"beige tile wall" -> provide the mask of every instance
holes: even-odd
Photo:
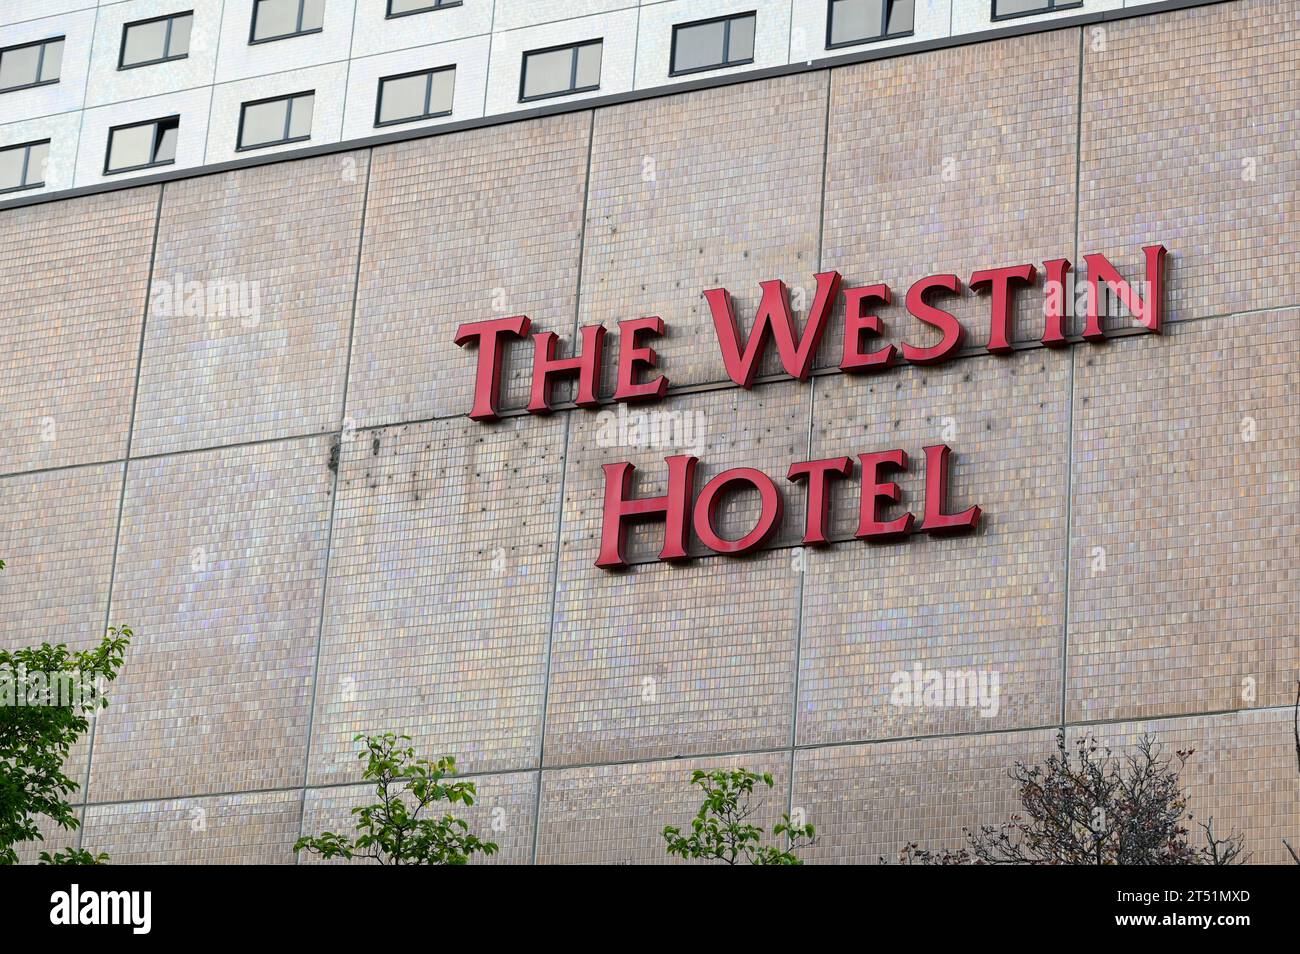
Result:
[[[938,342],[938,334],[907,315],[903,305],[909,284],[930,274],[955,274],[965,286],[974,270],[1022,264],[1073,256],[1079,31],[1059,31],[847,67],[833,72],[826,172],[822,266],[839,269],[849,285],[885,282],[892,289],[894,305],[878,309],[889,342],[928,346]],[[943,298],[966,329],[969,346],[988,342],[989,296],[966,294],[960,299]],[[1020,293],[1012,340],[1042,337],[1041,288]],[[830,333],[822,364],[837,365],[842,357],[842,323]]]
[[[709,307],[701,295],[705,289],[723,287],[731,291],[740,328],[748,333],[761,292],[758,282],[779,278],[793,289],[802,286],[810,305],[817,266],[820,199],[826,125],[827,73],[810,73],[771,81],[760,98],[741,85],[672,96],[596,111],[584,248],[580,324],[601,322],[613,332],[620,320],[658,313],[669,327],[661,346],[661,369],[675,385],[726,380]],[[781,370],[774,351],[760,367],[763,374]]]
[[[789,745],[800,582],[785,551],[776,550],[743,561],[711,560],[700,570],[652,563],[618,575],[586,565],[560,582],[556,604],[547,715],[546,766],[782,747]]]
[[[952,447],[949,511],[977,504],[985,510],[975,534],[945,538],[916,534],[903,543],[873,544],[852,540],[810,555],[805,573],[798,740],[808,744],[1037,726],[1059,719],[1068,495],[1069,389],[1072,354],[1037,350],[1000,358],[971,358],[930,369],[908,368],[874,380],[838,375],[817,380],[813,457],[902,448],[909,454],[909,472],[897,477],[905,498],[890,516],[910,510],[920,523],[924,510],[925,446],[945,442]],[[896,674],[905,673],[910,683],[918,665],[922,674],[960,672],[998,686],[997,706],[912,706],[895,697]],[[850,538],[857,525],[860,475],[844,482],[832,512],[838,537]]]
[[[534,331],[552,330],[570,339],[581,251],[587,154],[591,138],[591,114],[576,113],[378,148],[373,153],[349,392],[347,414],[361,426],[467,414],[472,404],[476,349],[450,346],[459,324],[524,314],[530,317]],[[530,343],[510,347],[503,407],[523,407],[527,402],[533,352]]]
[[[281,167],[266,166],[169,183],[165,189],[140,377],[134,453],[152,454],[335,430],[340,424],[362,206],[366,187],[367,153],[351,153],[294,163],[294,175],[286,177]]]
[[[109,707],[96,728],[89,793],[92,801],[185,796],[303,784],[333,475],[329,467],[329,438],[316,437],[131,461],[112,601],[112,618],[129,620],[138,633]]]
[[[120,459],[125,455],[159,199],[159,187],[146,187],[0,213],[0,322],[0,417],[6,437],[3,473]]]
[[[1294,117],[1300,105],[1300,89],[1292,79],[1300,65],[1300,24],[1289,6],[1261,0],[1244,0],[1164,15],[1112,22],[1085,43],[1080,163],[1079,240],[1081,252],[1104,252],[1118,265],[1134,268],[1141,263],[1139,247],[1156,238],[1170,248],[1168,306],[1173,318],[1199,317],[1296,304],[1300,286],[1296,244],[1286,238],[1296,206],[1300,159],[1294,144]]]
[[[1300,424],[1295,413],[1300,390],[1300,349],[1290,332],[1298,313],[1293,309],[1175,325],[1166,336],[1125,340],[1079,355],[1075,405],[1068,687],[1069,718],[1103,720],[1281,705],[1293,700],[1300,657],[1297,604],[1300,509]]]
[[[352,737],[359,731],[406,733],[421,750],[453,753],[466,772],[537,766],[552,596],[565,421],[559,416],[546,421],[514,418],[488,427],[461,418],[364,431],[343,446],[313,724],[311,780],[320,784],[360,777]]]
[[[4,540],[1,558],[6,565],[0,577],[0,648],[11,649],[43,643],[65,643],[77,651],[93,644],[104,622],[124,465],[115,463],[0,477],[0,540]]]
[[[88,850],[108,853],[113,864],[293,864],[295,857],[291,847],[297,838],[302,811],[302,792],[280,791],[98,805],[87,807],[83,843]]]

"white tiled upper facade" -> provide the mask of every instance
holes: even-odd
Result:
[[[526,52],[600,40],[596,88],[585,82],[592,64],[571,71],[577,90],[544,100],[549,104],[654,88],[719,75],[815,61],[854,50],[931,40],[1085,13],[1153,5],[1153,0],[900,0],[883,7],[880,0],[360,0],[0,0],[0,88],[0,110],[0,183],[17,174],[22,187],[0,192],[0,200],[216,163],[250,155],[344,142],[392,131],[505,114],[538,105],[523,94],[522,76]],[[381,78],[454,66],[454,80],[443,86],[445,104],[428,93],[423,110],[436,116],[380,126],[377,102]],[[310,110],[309,135],[284,135],[293,142],[239,148],[243,104],[306,92],[315,96],[300,105],[294,132]],[[126,25],[191,12],[182,53],[161,62],[122,68]],[[696,33],[692,53],[705,56],[705,67],[673,71],[674,26],[732,15],[753,14],[752,27],[738,24],[728,57],[738,65],[709,66],[710,37],[721,37],[721,25]],[[167,141],[135,138],[145,153],[130,150],[122,133],[115,165],[128,171],[110,171],[109,144],[112,129],[175,117],[176,128]],[[255,6],[265,25],[293,20],[310,28],[282,38],[253,42]],[[35,52],[28,45],[63,39],[34,83],[21,82]],[[861,36],[860,44],[831,46],[828,23],[833,5],[840,20],[835,34]],[[6,147],[49,141],[31,152],[30,167],[23,174],[23,150],[6,151]],[[428,10],[390,17],[389,3]],[[565,53],[549,75],[569,76]],[[881,22],[876,37],[856,26]]]

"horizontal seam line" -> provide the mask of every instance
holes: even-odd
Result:
[[[734,758],[749,755],[780,755],[792,751],[789,745],[687,753],[673,756],[660,755],[607,761],[559,763],[539,767],[531,766],[462,772],[458,777],[468,780],[492,777],[573,771],[585,769]],[[1018,727],[994,728],[956,732],[795,744],[794,751],[814,751],[989,736],[997,736],[1060,730],[1060,721]],[[343,788],[373,787],[373,783],[362,781],[339,782],[237,790],[230,790],[75,803],[73,807],[84,808],[221,798],[236,796],[320,791]],[[1075,728],[1130,725],[1140,726],[1147,723],[1259,713],[1284,713],[1293,710],[1293,703],[1281,703],[1276,705],[1094,720],[1068,720],[1065,729]]]

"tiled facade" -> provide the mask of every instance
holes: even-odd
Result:
[[[150,255],[160,196],[156,187],[7,212],[2,242],[3,294],[0,298],[0,347],[6,370],[0,404],[8,439],[6,460],[0,472],[11,473],[121,459],[126,455],[144,310],[150,279]]]
[[[132,448],[136,454],[153,454],[333,430],[341,412],[368,156],[362,152],[307,160],[291,180],[269,166],[178,182],[166,190],[159,219]],[[267,212],[278,215],[279,225],[267,229]]]
[[[998,821],[1014,807],[1007,769],[1050,753],[1058,725],[1125,747],[1144,730],[1194,754],[1185,776],[1195,817],[1243,831],[1256,861],[1285,861],[1281,838],[1300,838],[1300,786],[1289,727],[1300,655],[1300,395],[1294,214],[1295,15],[1266,0],[1236,1],[782,76],[0,211],[0,403],[10,450],[0,471],[0,616],[8,646],[46,638],[85,647],[108,621],[137,630],[109,707],[69,766],[85,782],[81,844],[122,861],[293,863],[298,834],[341,828],[366,794],[351,738],[357,732],[405,731],[424,756],[454,755],[481,795],[466,815],[506,862],[665,862],[659,830],[692,816],[692,769],[743,765],[775,776],[760,810],[766,824],[791,810],[821,830],[812,862],[891,860],[905,844],[957,845],[962,827]],[[771,356],[751,391],[725,376],[702,289],[728,286],[747,329],[764,279],[783,278],[803,319],[818,269],[839,269],[848,285],[889,282],[895,303],[879,308],[887,341],[924,343],[900,304],[908,283],[925,275],[1103,252],[1134,274],[1141,244],[1169,246],[1168,329],[1053,350],[1038,347],[1040,288],[1021,296],[1014,352],[856,376],[838,373],[839,310],[810,381],[789,381]],[[467,419],[476,354],[451,342],[459,323],[520,314],[572,344],[577,326],[660,314],[670,331],[656,346],[674,391],[658,404],[525,414],[532,346],[509,347],[503,421]],[[658,563],[655,524],[632,533],[625,572],[596,569],[604,462],[633,461],[640,495],[663,492],[667,454],[698,453],[697,486],[726,467],[756,466],[785,486],[786,519],[757,555]],[[985,508],[976,534],[874,545],[853,541],[860,477],[834,485],[830,547],[800,547],[805,491],[784,481],[791,462],[939,443],[952,446],[951,500]],[[900,673],[955,672],[997,679],[998,705],[902,705],[893,693]],[[956,310],[977,346],[987,332],[988,296],[966,295]],[[724,534],[747,530],[754,501],[741,495],[717,516]],[[921,515],[923,471],[899,475],[906,506]],[[582,17],[620,16],[620,4],[570,4]]]

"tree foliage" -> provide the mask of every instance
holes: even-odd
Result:
[[[448,813],[438,817],[425,814],[431,805],[443,801],[471,806],[476,798],[476,786],[470,781],[447,781],[456,774],[454,758],[446,757],[433,762],[416,758],[413,747],[400,747],[398,742],[410,742],[409,736],[386,733],[376,736],[357,735],[353,741],[363,742],[358,758],[368,761],[363,777],[374,782],[378,802],[352,809],[357,834],[353,837],[328,831],[319,835],[300,838],[293,847],[326,858],[366,858],[388,865],[463,865],[475,854],[491,855],[499,851],[496,843],[482,841],[471,832],[467,823]]]
[[[115,679],[123,663],[125,650],[133,635],[129,627],[111,628],[97,647],[72,653],[64,643],[0,652],[0,672],[11,686],[23,687],[28,681],[23,674],[64,675],[84,686],[101,688],[70,704],[0,705],[0,864],[17,864],[17,844],[45,840],[37,820],[44,816],[66,831],[74,831],[80,823],[68,799],[80,786],[62,771],[73,744],[89,727],[89,717],[106,703],[101,684]],[[63,851],[41,852],[41,862],[49,864],[105,863],[108,857],[70,848]]]
[[[1182,770],[1195,750],[1181,750],[1166,756],[1152,737],[1143,735],[1130,755],[1118,757],[1088,734],[1077,740],[1071,753],[1064,732],[1058,732],[1057,751],[1040,766],[1017,762],[1010,774],[1017,785],[1022,810],[1005,824],[964,831],[967,843],[962,848],[931,851],[909,843],[900,853],[900,862],[924,864],[1132,865],[1230,865],[1245,861],[1241,836],[1235,833],[1222,840],[1213,835],[1213,819],[1199,825],[1205,840],[1198,848],[1191,841],[1188,824],[1193,821],[1179,783]]]
[[[109,859],[108,854],[103,852],[96,854],[84,849],[76,849],[70,848],[65,850],[57,850],[53,852],[41,851],[39,857],[41,864],[50,865],[92,866],[108,864]]]
[[[785,846],[763,845],[764,829],[750,820],[759,807],[754,800],[754,787],[760,780],[770,789],[774,783],[770,773],[759,774],[742,768],[734,770],[694,771],[690,781],[704,792],[704,801],[686,833],[674,826],[667,826],[662,831],[668,854],[688,859],[719,861],[726,864],[781,865],[799,865],[803,863],[794,852],[815,842],[815,828],[810,824],[793,824],[788,813],[773,827],[772,836]]]

